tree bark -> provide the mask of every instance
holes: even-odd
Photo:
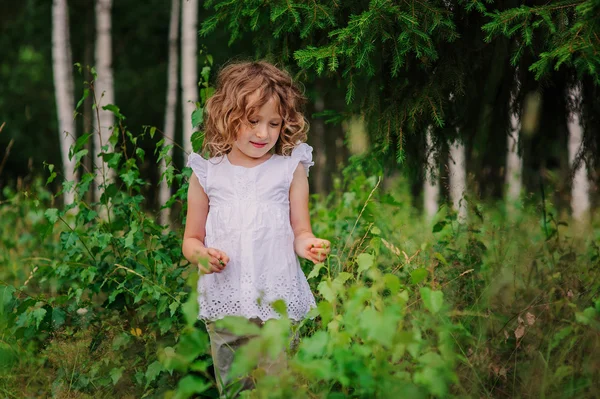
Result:
[[[521,124],[519,115],[517,111],[512,111],[510,117],[510,131],[507,137],[507,147],[506,170],[505,178],[506,180],[506,200],[509,207],[514,210],[513,205],[519,201],[522,187],[522,174],[523,162],[519,152],[519,144]]]
[[[432,138],[432,127],[431,125],[427,127],[426,138],[426,168],[425,172],[423,193],[425,217],[427,221],[431,221],[437,212],[438,210],[438,203],[440,187],[439,184],[439,168],[437,167],[436,154],[437,152],[434,148]]]
[[[169,43],[168,74],[167,79],[168,83],[167,90],[165,118],[164,135],[165,145],[171,145],[174,141],[176,121],[175,117],[177,102],[178,72],[178,49],[179,27],[179,14],[180,4],[179,0],[172,0],[171,16],[169,28]],[[161,207],[171,198],[171,188],[166,178],[162,176],[167,167],[167,163],[164,158],[161,159],[159,172],[160,180],[159,200]],[[161,224],[168,224],[170,220],[170,208],[165,208],[161,210],[160,219]],[[168,153],[169,163],[172,163],[173,151],[171,148]]]
[[[466,176],[465,153],[465,147],[463,143],[454,140],[450,147],[449,172],[449,188],[451,200],[453,205],[453,209],[457,212],[459,221],[462,222],[466,221],[467,217],[467,212],[466,201],[464,197],[466,189]]]
[[[198,0],[187,0],[182,3],[181,11],[182,13],[181,54],[181,72],[183,123],[183,145],[184,151],[189,155],[192,151],[192,144],[191,139],[194,128],[192,125],[191,116],[196,107],[198,100],[197,42],[198,28],[197,30],[198,14]]]
[[[589,212],[590,206],[590,200],[589,195],[590,183],[588,179],[588,169],[584,158],[579,154],[582,149],[583,139],[583,129],[581,121],[581,86],[576,86],[570,89],[568,95],[574,107],[574,111],[572,112],[568,121],[569,141],[568,147],[569,157],[569,162],[572,172],[573,179],[571,189],[571,201],[572,215],[574,219],[581,222]]]
[[[109,145],[110,130],[114,123],[114,114],[101,108],[109,104],[114,104],[114,89],[112,65],[112,39],[111,34],[112,23],[111,18],[112,0],[97,0],[96,5],[96,49],[95,53],[97,78],[94,84],[94,92],[97,109],[94,118],[94,162],[98,171],[94,174],[96,175],[95,200],[99,200],[101,193],[99,188],[101,184],[108,185],[114,180],[114,171],[108,168],[98,156],[102,151],[101,147],[105,145]]]
[[[68,5],[66,0],[53,0],[52,48],[54,80],[59,132],[59,136],[64,177],[66,181],[75,181],[77,177],[75,166],[75,159],[69,159],[69,151],[76,139],[75,122],[73,117],[74,105],[74,88],[72,72],[71,50],[69,30]],[[65,205],[73,203],[74,199],[74,190],[63,193]]]

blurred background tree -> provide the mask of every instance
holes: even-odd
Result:
[[[393,2],[388,0],[358,1],[208,1],[200,2],[198,13],[200,36],[196,52],[198,73],[207,62],[206,54],[211,54],[212,79],[223,64],[233,59],[266,58],[285,66],[304,84],[309,101],[308,114],[312,127],[308,142],[315,147],[316,165],[312,180],[314,192],[329,193],[341,167],[356,150],[356,139],[368,146],[365,167],[374,167],[391,176],[400,171],[409,175],[414,199],[421,199],[428,169],[433,182],[441,181],[441,199],[449,196],[450,167],[462,155],[466,189],[458,189],[472,198],[497,199],[504,197],[510,147],[518,161],[510,166],[510,176],[519,176],[526,196],[539,193],[540,183],[556,188],[555,202],[566,210],[572,197],[571,182],[576,170],[582,170],[593,194],[597,189],[598,176],[591,158],[597,157],[600,105],[598,88],[600,0],[519,3],[515,1],[484,2],[478,1]],[[7,122],[0,136],[0,149],[5,149],[11,140],[15,141],[0,178],[0,185],[16,184],[17,180],[42,173],[42,162],[61,165],[51,58],[52,4],[30,0],[0,5],[0,43],[4,49],[0,65],[0,122]],[[112,5],[112,65],[114,73],[114,101],[126,117],[127,128],[134,135],[146,126],[165,127],[171,3],[153,0],[144,3],[122,0]],[[69,3],[72,60],[83,65],[95,65],[95,1]],[[159,169],[152,154],[157,137],[140,145],[148,154],[140,173],[154,183],[147,187],[148,207],[157,206]],[[176,117],[173,156],[177,168],[183,166],[183,128],[191,122]],[[83,134],[93,132],[91,102],[84,102],[75,130]],[[576,116],[583,145],[572,142],[575,154],[568,155],[569,125]],[[73,69],[76,101],[91,75]],[[435,149],[435,156],[426,168],[425,157]],[[427,147],[426,132],[431,133],[431,147]],[[523,172],[514,171],[514,165],[523,165]],[[457,146],[457,155],[450,153],[451,145]],[[184,114],[178,101],[176,115]],[[190,7],[191,3],[184,0],[181,7]]]

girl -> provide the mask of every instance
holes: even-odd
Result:
[[[225,330],[217,330],[212,322],[227,316],[242,316],[260,325],[266,320],[280,317],[269,304],[280,299],[285,301],[290,319],[300,322],[316,304],[296,255],[317,263],[323,261],[329,252],[330,241],[317,238],[312,234],[308,206],[308,169],[312,164],[312,148],[304,143],[308,125],[300,109],[304,102],[302,94],[287,73],[266,62],[245,62],[228,65],[219,73],[215,94],[206,103],[204,151],[211,156],[208,160],[196,154],[191,154],[187,164],[194,170],[189,183],[187,219],[182,250],[187,260],[198,265],[201,275],[198,284],[199,318],[207,322],[215,371],[220,392],[234,395],[245,387],[237,386],[233,391],[225,389],[229,382],[227,375],[235,349],[247,342],[250,337],[238,337]],[[208,260],[208,267],[201,266],[200,259]],[[246,388],[250,381],[242,381]]]

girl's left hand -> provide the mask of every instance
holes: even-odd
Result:
[[[297,247],[298,256],[299,255],[311,261],[316,264],[324,261],[329,254],[331,250],[331,246],[330,241],[314,237],[313,237],[302,240]]]

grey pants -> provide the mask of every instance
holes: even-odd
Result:
[[[243,346],[251,343],[255,335],[237,335],[226,329],[216,327],[212,321],[206,323],[211,345],[211,353],[213,360],[216,381],[221,398],[233,398],[238,397],[241,391],[254,388],[254,380],[251,375],[233,379],[228,375],[237,350]],[[268,356],[264,356],[259,360],[258,367],[264,370],[267,375],[276,373],[276,371],[287,368],[287,357],[284,350],[280,355],[273,359]],[[261,319],[256,318],[249,321],[261,327],[263,323]],[[297,333],[291,341],[291,348],[296,347],[298,340]]]

